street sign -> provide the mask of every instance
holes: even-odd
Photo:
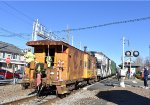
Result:
[[[11,61],[10,57],[8,56],[6,59],[6,63],[9,64]]]

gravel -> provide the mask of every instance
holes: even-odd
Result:
[[[150,89],[146,89],[138,87],[134,87],[126,85],[126,87],[124,88],[117,86],[110,86],[100,83],[96,83],[96,84],[86,87],[83,89],[79,90],[79,91],[53,103],[51,104],[54,105],[148,105],[149,102],[150,104]],[[15,84],[17,85],[10,85],[0,86],[0,104],[4,104],[3,103],[12,101],[18,99],[24,98],[29,96],[27,95],[33,91],[29,89],[23,91],[20,84]],[[32,105],[34,103],[30,104]]]
[[[14,85],[8,85],[0,86],[0,104],[1,104],[12,101],[20,99],[26,97],[28,97],[28,94],[31,93],[32,90],[28,89],[24,90],[22,90],[22,88],[20,84],[16,84]]]

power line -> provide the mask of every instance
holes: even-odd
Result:
[[[14,37],[14,35],[10,34],[5,35],[7,34],[0,34],[0,37]],[[32,35],[30,34],[20,33],[16,33],[22,35],[23,35],[28,37]]]
[[[71,29],[69,29],[69,31],[77,31],[89,29],[92,29],[101,27],[113,25],[122,24],[128,23],[141,21],[148,20],[150,19],[150,17],[146,17],[142,18],[139,18],[127,20],[119,21],[112,22],[98,25],[86,27],[77,28]],[[50,33],[55,33],[68,32],[68,29],[67,30],[55,31],[54,31]]]
[[[26,21],[22,18],[7,10],[1,7],[0,6],[0,10],[6,13],[6,12],[14,17],[14,16],[20,20],[20,21],[25,23],[31,26],[32,24],[28,21]]]
[[[0,37],[14,37],[14,35],[8,35],[0,34]]]
[[[0,27],[0,30],[4,31],[10,34],[12,34],[12,37],[16,36],[20,38],[22,38],[27,40],[29,40],[20,34],[12,32],[2,27]],[[7,34],[6,38],[8,36],[9,37]]]
[[[34,21],[34,19],[33,19],[29,16],[17,9],[6,2],[4,1],[1,2],[3,3],[9,7],[10,8],[14,10],[20,14],[25,17],[31,21]]]

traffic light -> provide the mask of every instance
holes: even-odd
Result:
[[[126,57],[138,57],[139,56],[139,52],[137,51],[126,51],[125,54]]]

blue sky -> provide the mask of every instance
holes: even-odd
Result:
[[[14,35],[11,33],[7,32],[0,29],[0,37],[1,41],[7,42],[15,45],[21,48],[27,48],[25,45],[27,41],[31,40],[32,36],[31,38],[33,20],[39,19],[40,23],[46,26],[47,30],[52,31],[57,31],[65,29],[69,26],[69,28],[76,28],[85,27],[104,24],[107,23],[119,21],[145,17],[149,17],[150,6],[150,2],[146,1],[145,2],[139,1],[130,2],[128,1],[121,2],[115,1],[109,1],[105,2],[99,1],[92,2],[94,1],[71,1],[73,2],[61,1],[63,2],[58,1],[54,2],[55,1],[14,1],[12,2],[8,1],[5,2],[0,2],[0,27],[8,30],[14,33],[18,33],[25,37],[26,39],[13,36],[11,37],[4,37],[1,35]],[[123,24],[113,25],[91,29],[84,30],[78,31],[72,31],[70,35],[74,37],[74,45],[79,48],[79,44],[81,41],[81,46],[87,46],[89,50],[102,52],[110,58],[114,60],[117,64],[121,63],[122,49],[122,40],[121,40],[123,36],[131,42],[129,47],[126,42],[125,46],[125,50],[135,49],[139,51],[141,57],[145,58],[149,56],[150,32],[150,20],[146,20],[144,21]],[[66,33],[59,33],[58,36],[66,38]],[[8,7],[10,6],[14,7],[15,9]],[[5,4],[9,4],[9,6]]]

